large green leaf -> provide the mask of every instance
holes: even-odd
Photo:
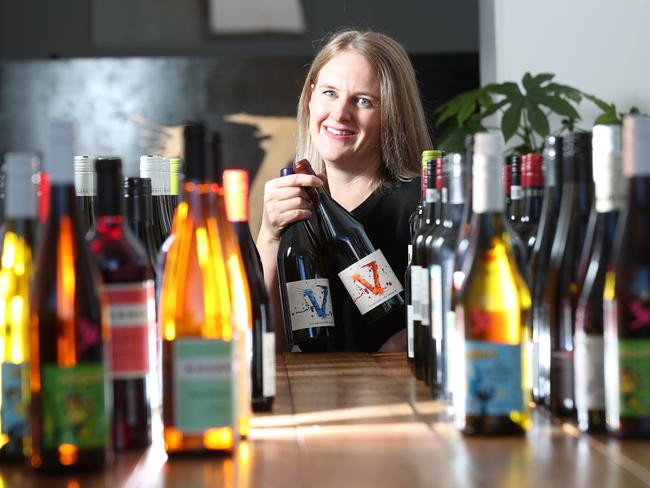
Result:
[[[509,99],[504,99],[499,102],[495,103],[488,108],[480,114],[481,118],[485,118],[493,114],[509,103]]]
[[[490,84],[483,88],[488,92],[500,94],[510,98],[514,102],[515,100],[519,100],[524,97],[517,84],[513,82],[506,82],[499,84]]]
[[[501,129],[506,143],[516,132],[521,122],[521,114],[523,106],[522,101],[518,100],[511,104],[509,108],[505,111],[501,121]]]
[[[578,104],[581,100],[583,94],[577,89],[568,85],[566,85],[555,83],[550,83],[544,87],[544,91],[548,93],[561,94],[565,96]]]
[[[542,111],[536,104],[529,100],[528,100],[526,104],[526,108],[529,122],[532,130],[544,137],[549,134],[550,130],[548,121],[545,115]]]
[[[558,96],[548,95],[538,95],[534,96],[531,96],[531,100],[538,105],[544,105],[549,108],[558,115],[564,116],[576,119],[580,119],[580,116],[576,109],[568,102],[564,99]]]

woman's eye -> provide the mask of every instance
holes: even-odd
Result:
[[[372,101],[367,98],[361,97],[360,96],[357,100],[357,102],[360,106],[365,107],[372,107],[373,105]]]
[[[332,90],[326,90],[322,93],[327,97],[333,97],[337,94]]]

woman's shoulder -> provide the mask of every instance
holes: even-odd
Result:
[[[363,219],[368,216],[374,220],[388,217],[388,221],[392,220],[390,217],[405,215],[409,215],[415,210],[421,199],[421,179],[417,177],[409,180],[396,180],[384,183],[362,204],[352,212],[355,217],[359,219]]]

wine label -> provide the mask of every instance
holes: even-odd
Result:
[[[193,339],[177,338],[173,343],[173,398],[175,427],[185,434],[201,434],[207,429],[219,427],[234,427],[235,403],[235,384],[236,380],[233,343],[214,339]]]
[[[650,417],[650,339],[619,339],[618,344],[619,366],[619,381],[620,415],[624,417]]]
[[[0,420],[1,433],[6,435],[11,439],[21,438],[26,432],[26,419],[28,411],[28,400],[24,394],[23,383],[23,377],[27,378],[27,363],[14,364],[5,362],[1,367],[1,389],[0,393],[1,397]]]
[[[466,414],[473,416],[507,416],[514,412],[519,412],[523,410],[522,370],[521,346],[495,343],[482,341],[465,341],[466,401]]]
[[[290,282],[287,283],[287,292],[291,322],[292,331],[296,331],[313,327],[334,327],[334,321],[330,293],[329,279],[318,278],[320,279],[314,279]]]
[[[440,190],[436,189],[427,188],[425,196],[426,200],[424,200],[428,203],[434,203],[440,201]]]
[[[551,351],[551,357],[550,372],[551,396],[559,400],[565,408],[573,408],[574,404],[574,388],[573,353],[569,351]]]
[[[406,310],[407,316],[407,350],[408,358],[414,358],[414,336],[413,313],[413,306],[409,304],[406,306],[407,312]]]
[[[264,332],[262,338],[263,344],[262,348],[263,368],[263,397],[273,397],[276,393],[276,373],[275,350],[275,334],[272,332]]]
[[[403,291],[403,287],[379,248],[342,271],[338,275],[348,292],[350,296],[362,315],[368,312]]]
[[[430,292],[431,314],[432,323],[431,324],[431,332],[432,338],[440,343],[443,338],[443,313],[442,280],[442,267],[439,265],[433,265],[429,268],[430,282]]]
[[[419,282],[420,287],[418,291],[419,297],[419,302],[418,302],[420,309],[419,313],[422,326],[430,326],[430,317],[431,313],[430,304],[430,286],[429,269],[426,267],[420,267],[419,270],[420,275]]]
[[[522,199],[524,195],[524,191],[522,186],[516,185],[512,185],[511,188],[511,200],[520,200]]]
[[[43,445],[45,449],[56,449],[63,444],[72,444],[81,449],[103,448],[107,443],[107,428],[108,422],[105,407],[105,372],[102,363],[81,363],[71,367],[63,367],[47,364],[42,367],[42,425]]]
[[[155,293],[153,281],[149,280],[143,282],[118,284],[107,284],[103,286],[111,328],[111,378],[119,379],[143,377],[152,371],[154,360],[156,335],[155,301]]]
[[[410,276],[411,278],[410,289],[411,293],[412,315],[414,321],[421,321],[421,317],[420,312],[421,308],[420,301],[420,294],[422,287],[421,279],[423,275],[421,274],[422,267],[418,265],[411,265],[411,272]]]
[[[575,397],[576,407],[580,410],[605,410],[604,347],[604,340],[602,336],[587,335],[583,330],[576,331],[575,338],[574,360],[575,378]]]

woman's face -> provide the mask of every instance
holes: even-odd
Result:
[[[310,134],[318,151],[326,162],[341,166],[356,165],[380,161],[381,156],[380,143],[381,120],[380,115],[380,87],[374,70],[365,58],[354,50],[343,50],[322,67],[313,86],[309,103],[310,117]]]

